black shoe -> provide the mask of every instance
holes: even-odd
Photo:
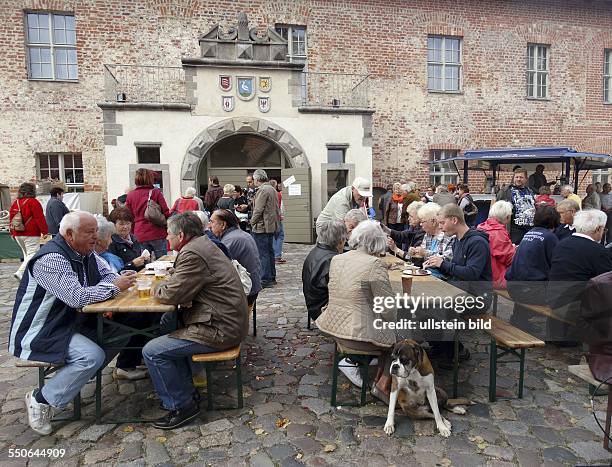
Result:
[[[272,287],[277,284],[276,280],[272,280],[270,281],[262,281],[262,283],[261,283],[263,288],[268,288]]]
[[[200,414],[199,402],[193,401],[187,405],[179,409],[170,411],[164,416],[153,422],[153,427],[160,429],[174,429],[182,426],[188,423]]]

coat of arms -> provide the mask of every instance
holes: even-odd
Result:
[[[271,77],[259,77],[259,90],[262,92],[269,92],[271,89]]]
[[[270,97],[265,96],[267,97],[259,97],[258,100],[258,106],[259,110],[263,113],[267,113],[270,109]]]
[[[255,81],[254,77],[237,77],[237,93],[239,98],[246,101],[251,100],[254,96],[255,92],[254,81]]]
[[[229,112],[233,111],[234,109],[234,96],[222,96],[222,106],[224,111]]]
[[[220,75],[219,78],[219,85],[221,89],[225,92],[231,90],[232,86],[232,77],[228,75]]]

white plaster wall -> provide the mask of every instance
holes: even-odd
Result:
[[[312,182],[312,214],[316,217],[321,209],[321,164],[327,163],[327,143],[349,144],[345,162],[355,164],[355,175],[372,179],[372,149],[363,145],[363,124],[361,115],[300,113],[292,104],[288,83],[291,73],[283,70],[256,70],[199,68],[197,76],[198,90],[198,104],[193,112],[182,111],[134,110],[117,110],[116,123],[123,125],[123,136],[117,137],[117,146],[105,146],[109,200],[124,192],[125,187],[130,185],[128,165],[137,163],[135,142],[161,142],[160,163],[170,165],[170,184],[171,202],[180,195],[181,168],[184,156],[193,139],[203,130],[227,118],[252,117],[267,120],[280,127],[292,135],[301,146],[311,168]],[[244,102],[237,98],[235,79],[230,93],[223,93],[218,84],[219,74],[229,74],[233,76],[272,76],[272,90],[268,93],[257,92],[251,101]],[[258,110],[257,95],[269,95],[271,99],[271,110],[265,114]],[[236,107],[231,113],[222,110],[221,95],[234,95]]]

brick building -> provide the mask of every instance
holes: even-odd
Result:
[[[302,195],[308,198],[308,208],[315,217],[332,187],[353,175],[370,174],[378,188],[397,180],[415,179],[420,183],[456,181],[452,173],[431,172],[427,161],[467,149],[490,147],[570,146],[578,150],[612,153],[612,2],[603,0],[389,2],[380,0],[340,2],[316,1],[117,1],[7,0],[0,3],[0,43],[4,52],[0,67],[2,118],[0,122],[0,183],[14,190],[22,180],[60,178],[73,190],[101,191],[113,199],[130,183],[130,172],[140,164],[167,165],[165,190],[173,200],[187,183],[201,187],[212,166],[195,168],[188,179],[189,151],[202,131],[233,118],[233,132],[240,133],[235,119],[257,119],[257,129],[270,122],[287,133],[281,151],[288,159],[297,157],[308,170]],[[271,77],[273,85],[270,97],[271,108],[262,113],[261,88],[248,109],[233,89],[234,109],[223,116],[222,93],[214,81],[225,73],[235,79],[244,73],[257,79]],[[131,131],[143,127],[182,131],[185,124],[193,125],[181,148],[170,150],[172,140],[157,141],[154,129],[147,134]],[[280,45],[287,39],[283,66],[261,65],[260,44]],[[231,36],[240,11],[248,15],[248,37]],[[200,39],[214,36],[219,48],[212,53]],[[234,40],[233,64],[220,50]],[[280,64],[277,50],[266,58]],[[209,152],[219,140],[206,147]]]

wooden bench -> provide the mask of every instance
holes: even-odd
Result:
[[[554,310],[550,307],[545,305],[534,305],[517,302],[512,299],[507,290],[503,290],[495,290],[493,296],[493,315],[496,316],[497,314],[498,297],[502,297],[514,303],[532,311],[537,314],[566,323],[566,324],[575,325],[575,322],[567,319],[561,318],[555,314]]]
[[[361,395],[359,407],[365,405],[367,400],[367,391],[369,386],[368,377],[368,371],[371,360],[381,356],[382,352],[371,351],[365,352],[348,348],[337,342],[335,342],[332,373],[332,390],[330,403],[332,407],[337,407],[337,396],[338,374],[340,366],[344,367],[346,365],[339,365],[340,360],[344,358],[350,358],[358,367],[360,371],[362,379]],[[355,404],[348,403],[344,403],[340,405],[355,406]]]
[[[236,377],[237,401],[237,408],[243,408],[243,391],[241,367],[241,345],[227,350],[216,352],[200,354],[196,354],[192,356],[192,362],[204,363],[207,381],[207,410],[213,410],[212,372],[230,372],[235,371]],[[233,368],[217,369],[216,367],[217,363],[231,361],[233,360],[235,364]],[[219,409],[230,409],[227,407],[219,407]]]
[[[491,324],[490,329],[483,330],[490,336],[489,401],[494,402],[497,400],[496,391],[497,363],[514,363],[518,361],[519,366],[518,398],[522,398],[523,394],[525,361],[525,355],[526,349],[536,347],[541,347],[545,346],[545,342],[525,332],[494,316],[488,315],[473,315],[464,317],[465,322],[476,321],[486,322],[490,321]],[[457,346],[455,347],[454,384],[453,391],[456,398],[456,391],[458,367]],[[506,355],[518,356],[518,360],[499,360]],[[483,329],[484,326],[480,325],[479,329]]]
[[[54,365],[46,362],[34,361],[20,359],[15,362],[15,366],[19,368],[38,368],[38,388],[40,391],[43,387],[45,382],[45,378],[61,368],[61,365]],[[72,416],[58,417],[54,417],[52,421],[77,421],[81,419],[81,396],[79,391],[73,402],[73,412]]]
[[[568,366],[568,372],[589,384],[589,392],[592,396],[599,394],[595,394],[597,387],[602,386],[601,382],[594,378],[587,363],[581,365],[572,365]],[[610,432],[612,417],[612,397],[611,393],[612,386],[609,384],[604,384],[607,388],[607,404],[603,446],[608,451],[612,452],[609,446]]]

